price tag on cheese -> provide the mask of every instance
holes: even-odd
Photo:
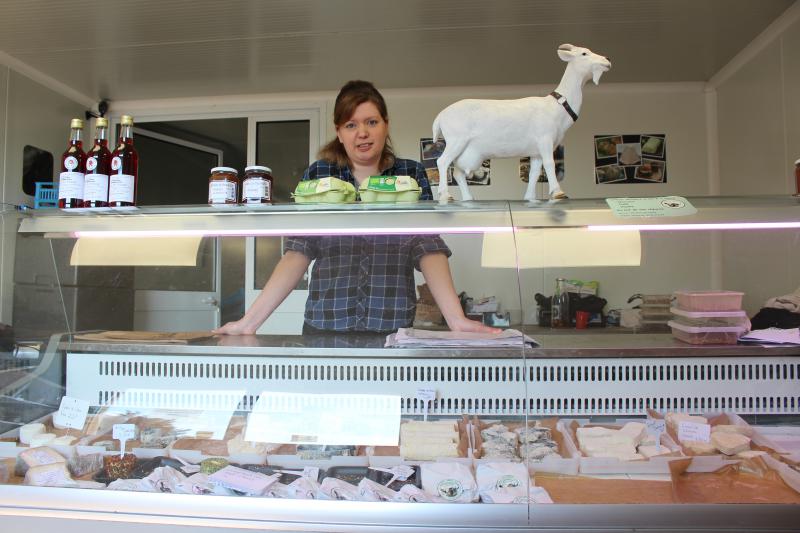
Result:
[[[316,467],[307,466],[303,468],[302,477],[316,481],[318,480],[319,476],[319,469],[320,468]]]
[[[711,427],[709,424],[705,424],[690,422],[680,422],[678,428],[678,437],[680,441],[687,441],[710,442]]]
[[[647,433],[655,438],[656,446],[656,451],[660,453],[661,449],[660,447],[661,435],[665,432],[666,428],[666,421],[663,419],[655,419],[649,418],[645,421],[645,425]]]
[[[436,400],[436,390],[434,389],[421,388],[416,390],[416,399],[423,403],[423,420],[426,421],[430,403]]]
[[[72,397],[64,396],[61,401],[59,409],[53,416],[53,423],[56,428],[71,428],[80,430],[84,427],[90,405],[88,401]]]
[[[136,426],[133,424],[114,424],[112,430],[112,438],[120,441],[120,456],[124,456],[126,441],[135,439],[135,434]]]

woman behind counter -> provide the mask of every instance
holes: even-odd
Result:
[[[465,317],[453,284],[448,261],[451,251],[440,237],[427,235],[357,236],[287,237],[284,254],[256,300],[240,320],[228,323],[214,331],[218,334],[253,334],[297,285],[311,262],[315,260],[306,306],[303,333],[330,332],[372,332],[387,333],[412,325],[416,307],[414,268],[421,271],[450,329],[454,331],[491,332],[500,331]],[[364,180],[376,175],[407,175],[416,179],[422,189],[421,200],[432,200],[432,192],[423,167],[416,161],[394,157],[388,132],[388,114],[384,98],[369,81],[350,81],[342,87],[336,99],[333,116],[337,137],[320,150],[320,160],[313,163],[304,173],[303,180],[333,176],[353,184],[357,189]]]

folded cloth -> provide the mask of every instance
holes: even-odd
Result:
[[[785,309],[794,313],[800,313],[800,286],[793,293],[773,298],[768,299],[764,306],[768,308]]]
[[[752,329],[755,330],[774,328],[788,329],[800,327],[800,314],[784,309],[770,308],[764,307],[751,319]]]
[[[397,332],[387,335],[385,347],[451,347],[474,346],[499,347],[505,346],[518,347],[523,343],[537,346],[536,342],[531,338],[514,329],[507,329],[497,334],[489,333],[438,331],[422,330],[414,328],[400,328]]]

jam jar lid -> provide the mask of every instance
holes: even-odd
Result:
[[[228,173],[232,173],[236,175],[238,175],[238,171],[236,169],[229,167],[219,166],[221,167],[215,167],[211,169],[211,173],[221,172]]]
[[[251,165],[253,166],[249,166],[245,167],[245,172],[251,171],[252,170],[265,172],[271,174],[271,170],[269,167],[256,165]]]

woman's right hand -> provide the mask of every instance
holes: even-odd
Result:
[[[211,331],[216,335],[245,335],[254,334],[257,328],[255,328],[248,324],[244,319],[240,319],[240,320],[227,323],[220,327]]]

